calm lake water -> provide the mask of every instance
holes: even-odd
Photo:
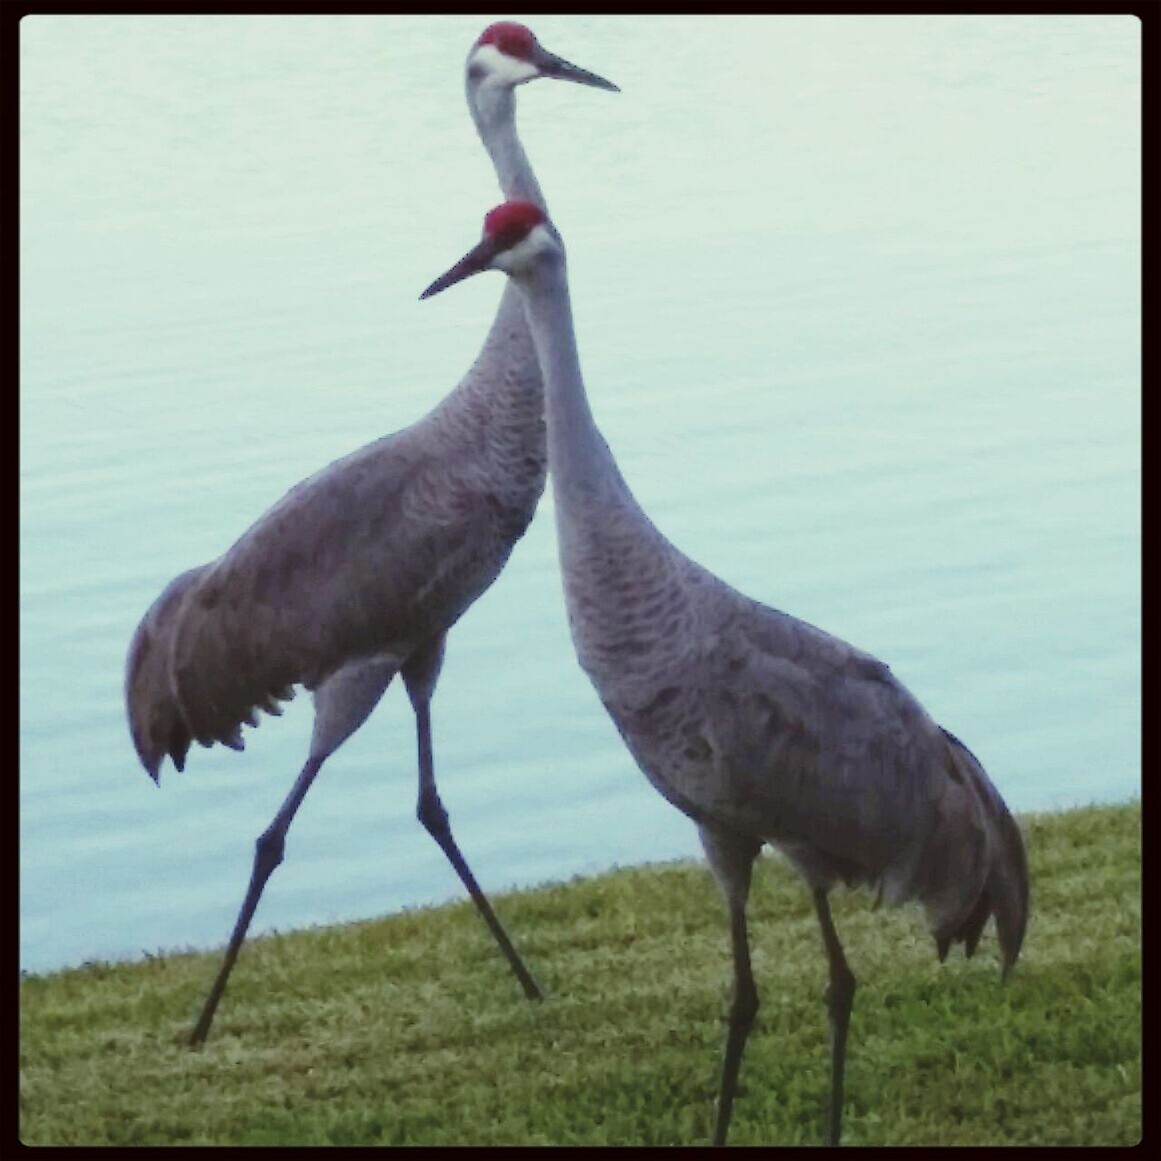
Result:
[[[1140,794],[1140,25],[1130,17],[734,18],[523,17],[549,48],[620,83],[621,95],[544,82],[519,91],[519,127],[568,247],[580,346],[595,413],[638,497],[670,539],[746,593],[824,627],[885,659],[941,722],[968,741],[1019,812],[1126,799]],[[246,753],[195,750],[183,776],[167,765],[158,791],[137,764],[124,719],[121,678],[128,639],[148,604],[174,573],[217,556],[293,483],[350,450],[419,417],[453,386],[476,353],[503,287],[497,274],[422,304],[417,293],[478,239],[481,217],[500,197],[462,101],[462,60],[489,17],[32,17],[21,23],[21,965],[29,970],[225,941],[248,877],[253,848],[303,761],[312,718],[307,696],[248,736]],[[437,774],[461,846],[487,891],[699,852],[695,831],[641,777],[571,654],[548,500],[499,581],[456,627],[435,706]],[[254,931],[365,917],[463,894],[439,850],[416,821],[413,723],[406,697],[397,689],[331,762],[299,813]]]

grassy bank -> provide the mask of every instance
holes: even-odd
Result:
[[[98,964],[21,982],[21,1139],[35,1144],[703,1143],[710,1132],[730,974],[724,907],[704,866],[666,865],[618,871],[596,878],[494,898],[498,912],[549,997],[542,1005],[526,1002],[468,902],[375,921],[254,940],[243,951],[205,1050],[192,1052],[183,1043],[218,964],[218,954],[173,954],[124,965]],[[1023,818],[1033,870],[1033,913],[1023,956],[1007,985],[1001,986],[993,929],[969,963],[958,948],[941,967],[915,908],[872,912],[866,893],[834,892],[834,918],[859,983],[851,1026],[844,1135],[847,1144],[1130,1144],[1141,1126],[1140,809],[1134,804]],[[750,906],[754,967],[763,1004],[744,1060],[731,1144],[820,1143],[828,1064],[824,958],[809,894],[780,860],[760,864]]]

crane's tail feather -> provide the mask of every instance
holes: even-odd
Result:
[[[218,742],[238,752],[245,749],[241,725],[258,726],[260,710],[277,717],[284,711],[280,701],[289,701],[296,695],[292,684],[279,683],[234,713],[219,716],[212,726],[203,728],[205,707],[185,702],[171,675],[173,652],[189,595],[214,566],[204,565],[186,571],[170,582],[146,612],[131,639],[126,665],[125,698],[131,735],[139,760],[156,783],[159,779],[161,766],[167,755],[181,772],[194,740],[206,748]],[[220,668],[213,676],[225,680]]]
[[[192,739],[185,727],[177,727],[171,736],[168,753],[176,768],[179,773],[183,771]],[[154,773],[154,780],[158,781],[158,775]]]
[[[168,671],[168,661],[176,615],[184,596],[205,570],[205,565],[182,573],[170,582],[150,607],[134,632],[127,655],[125,685],[126,708],[133,743],[141,763],[154,781],[158,783],[161,763],[168,754],[177,769],[182,770],[192,739],[187,725],[171,690]]]
[[[1006,809],[1000,820],[1000,835],[1003,851],[994,871],[995,881],[989,883],[999,940],[1003,956],[1005,977],[1018,958],[1026,932],[1030,894],[1027,856],[1023,838],[1015,821]]]
[[[957,772],[974,793],[979,803],[987,840],[987,862],[982,886],[970,909],[949,931],[936,932],[937,949],[942,961],[951,943],[963,942],[968,958],[974,954],[987,919],[994,915],[1005,977],[1019,956],[1027,926],[1030,891],[1026,850],[1020,829],[997,790],[972,752],[952,734],[944,730]]]

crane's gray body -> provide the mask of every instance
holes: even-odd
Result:
[[[560,508],[562,564],[570,625],[578,659],[643,772],[662,795],[703,827],[773,843],[789,857],[813,888],[828,889],[837,881],[871,883],[888,903],[916,896],[926,902],[937,939],[953,937],[980,898],[991,863],[1004,864],[1007,810],[977,761],[932,720],[885,664],[834,636],[745,596],[684,555],[659,533],[623,486],[594,505],[583,496]]]
[[[528,527],[544,487],[546,455],[540,373],[515,288],[508,287],[482,352],[457,389],[420,421],[353,452],[295,486],[214,563],[182,574],[163,592],[140,625],[130,651],[128,697],[134,737],[143,761],[152,772],[166,752],[183,755],[190,741],[231,743],[242,723],[297,683],[315,691],[317,719],[315,749],[334,750],[367,716],[393,675],[409,656],[440,638],[499,575],[516,542]]]
[[[577,357],[562,248],[557,235],[541,231],[543,250],[513,277],[523,291],[545,379],[549,453],[563,578],[570,628],[579,661],[644,773],[659,792],[723,844],[772,842],[788,855],[814,889],[826,890],[836,881],[873,883],[886,900],[922,899],[940,944],[974,930],[982,907],[995,914],[1005,954],[1014,957],[1023,933],[1027,886],[1020,835],[998,793],[970,752],[935,723],[884,663],[832,635],[745,596],[679,551],[661,534],[635,500],[591,415]]]

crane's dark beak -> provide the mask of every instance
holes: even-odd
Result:
[[[489,269],[492,261],[500,249],[495,240],[486,237],[447,271],[430,284],[419,296],[421,300],[428,298],[469,277]]]
[[[614,92],[620,91],[618,86],[598,75],[573,64],[537,45],[532,60],[542,76],[557,79],[569,81]]]

